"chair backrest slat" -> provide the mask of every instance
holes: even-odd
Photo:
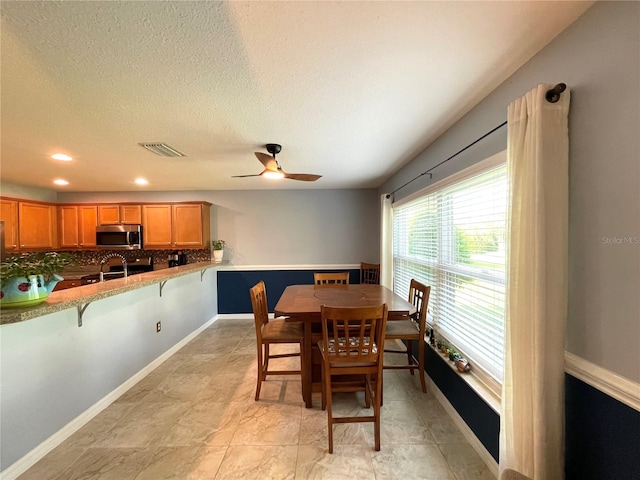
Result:
[[[360,271],[360,284],[380,284],[380,264],[376,264],[361,262]]]
[[[268,309],[265,283],[261,281],[250,289],[250,293],[255,323],[257,339],[258,343],[261,343],[261,334],[263,325],[267,324],[269,320],[268,317]]]
[[[387,304],[373,307],[334,307],[322,306],[321,310],[323,337],[323,342],[332,363],[377,362],[383,351],[387,316]]]
[[[316,288],[346,288],[349,284],[349,272],[329,273],[319,273],[315,272],[314,275],[314,284]]]
[[[423,284],[414,279],[410,281],[409,297],[408,301],[416,307],[416,312],[413,317],[420,327],[420,333],[424,336],[426,329],[426,324],[427,308],[429,300],[431,287]]]

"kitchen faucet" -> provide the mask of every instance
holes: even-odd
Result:
[[[100,271],[99,275],[100,279],[100,283],[104,281],[103,267],[110,258],[118,258],[122,261],[124,276],[126,278],[128,274],[126,258],[122,255],[118,253],[110,253],[103,258],[100,263]]]

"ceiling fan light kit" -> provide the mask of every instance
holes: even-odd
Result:
[[[259,161],[263,164],[264,170],[259,174],[233,176],[233,178],[238,178],[262,176],[266,178],[273,179],[287,178],[289,179],[303,181],[315,181],[322,177],[321,175],[311,174],[291,174],[286,172],[281,168],[276,159],[276,155],[281,151],[282,147],[278,144],[266,144],[265,147],[271,156],[261,152],[254,152]]]
[[[285,177],[284,173],[280,170],[269,170],[265,169],[260,175],[266,178],[271,179],[280,179]]]

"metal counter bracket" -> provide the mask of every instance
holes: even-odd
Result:
[[[162,295],[162,291],[164,286],[167,282],[169,280],[164,280],[159,283],[159,288],[160,298]]]
[[[201,270],[200,275],[201,273],[200,277],[202,283],[203,280],[203,277],[204,273],[209,269],[204,268],[206,269]]]
[[[86,309],[91,303],[92,302],[88,302],[88,303],[80,305],[77,306],[78,318],[78,327],[82,327],[83,323],[83,315]]]

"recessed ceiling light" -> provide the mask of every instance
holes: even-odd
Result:
[[[147,185],[149,183],[146,179],[142,178],[137,178],[136,180],[135,178],[135,183],[139,185]]]
[[[57,185],[68,185],[69,183],[69,182],[63,179],[55,179],[53,183]]]
[[[52,155],[52,158],[56,160],[67,161],[71,161],[72,159],[73,158],[65,154],[59,153],[57,153]]]

